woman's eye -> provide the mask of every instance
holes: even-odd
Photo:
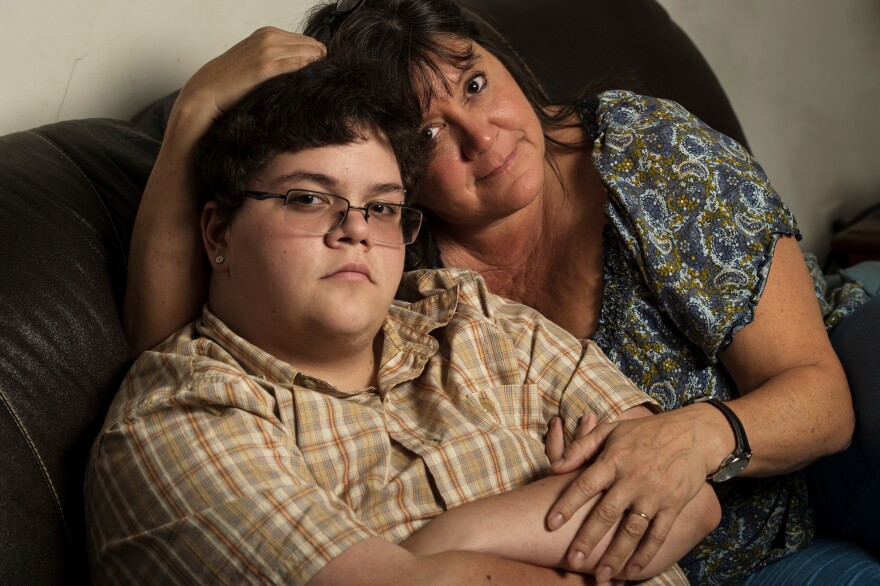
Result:
[[[441,125],[433,125],[431,126],[425,127],[422,131],[424,138],[428,140],[434,140],[439,132]]]
[[[485,74],[478,74],[468,80],[465,87],[465,93],[469,96],[475,95],[483,90],[487,84],[487,80]]]

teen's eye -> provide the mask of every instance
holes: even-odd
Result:
[[[312,192],[302,192],[290,191],[287,197],[287,206],[300,209],[312,209],[323,208],[329,205],[329,198],[320,194]]]
[[[469,97],[481,92],[487,86],[487,79],[485,74],[479,73],[470,78],[466,83],[465,88],[465,94]]]
[[[367,205],[370,216],[379,218],[388,219],[398,216],[400,213],[400,207],[382,202],[374,202]]]

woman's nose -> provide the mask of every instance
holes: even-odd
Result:
[[[459,127],[459,138],[460,146],[463,157],[467,160],[472,160],[489,151],[493,148],[497,136],[498,128],[486,120],[477,118],[472,118],[467,120],[463,120]]]

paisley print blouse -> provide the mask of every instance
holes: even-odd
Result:
[[[762,169],[739,144],[707,127],[676,103],[621,92],[609,92],[580,104],[586,129],[596,121],[593,161],[608,190],[604,267],[605,291],[595,339],[613,362],[667,410],[678,408],[691,397],[710,395],[727,400],[738,394],[731,379],[719,364],[716,355],[730,343],[738,330],[750,323],[764,287],[777,238],[783,234],[798,236],[795,220],[770,185]],[[723,512],[721,524],[681,562],[692,581],[699,584],[730,583],[808,543],[814,532],[814,519],[808,500],[804,473],[768,478],[739,478],[716,486]]]

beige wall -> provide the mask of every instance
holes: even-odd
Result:
[[[269,25],[298,30],[303,12],[312,4],[311,0],[150,0],[39,0],[32,2],[0,0],[3,30],[0,40],[0,135],[63,119],[105,116],[127,118],[152,101],[178,88],[200,66],[260,26]]]
[[[797,216],[804,236],[801,248],[823,254],[827,251],[831,216],[848,219],[872,203],[880,203],[880,0],[658,0],[703,52],[728,94],[754,152],[777,189]]]
[[[880,2],[875,0],[660,0],[705,54],[731,98],[753,149],[777,188],[795,211],[805,235],[804,248],[825,254],[831,214],[849,217],[870,202],[880,201],[880,115]],[[45,0],[37,2],[1,1],[4,31],[0,38],[0,135],[63,119],[99,116],[127,118],[158,97],[178,88],[201,64],[264,23],[296,30],[311,0],[260,0],[253,2],[222,0]]]

